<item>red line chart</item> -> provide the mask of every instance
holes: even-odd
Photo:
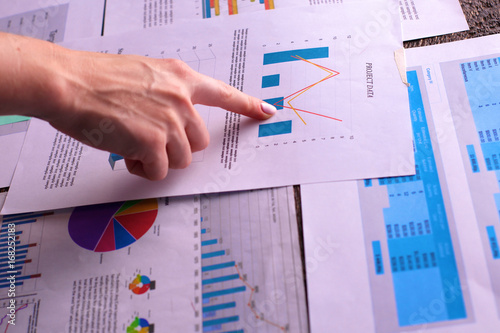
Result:
[[[292,57],[310,64],[328,73],[328,75],[322,79],[293,93],[274,103],[274,106],[280,107],[293,110],[305,125],[306,124],[305,120],[302,118],[298,112],[301,112],[317,116],[322,117],[336,121],[342,122],[341,119],[318,113],[302,109],[297,108],[293,106],[292,101],[298,97],[314,87],[319,84],[340,74],[341,73],[305,59],[299,56],[292,56]]]

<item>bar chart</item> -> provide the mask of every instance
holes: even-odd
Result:
[[[275,9],[275,0],[202,0],[203,16],[205,19],[223,15],[234,15],[245,12],[259,10],[268,10]]]
[[[408,71],[409,93],[415,149],[416,175],[403,177],[384,178],[358,182],[367,257],[370,263],[369,270],[377,331],[395,331],[402,327],[432,327],[461,321],[474,320],[468,310],[470,306],[469,294],[462,287],[464,272],[455,226],[455,219],[450,209],[451,205],[446,187],[441,185],[440,175],[443,171],[439,150],[433,146],[435,134],[429,114],[429,106],[423,103],[425,91],[421,90],[417,71]]]
[[[351,88],[348,79],[350,71],[350,59],[346,55],[350,52],[345,50],[340,51],[340,38],[336,37],[328,40],[323,39],[289,43],[264,46],[262,55],[261,98],[278,109],[278,114],[270,121],[259,126],[257,136],[263,144],[282,142],[292,143],[310,139],[318,140],[347,139],[354,139],[351,112],[349,108],[339,107],[340,103],[349,102]]]
[[[1,218],[2,222],[0,232],[0,295],[6,295],[11,283],[6,279],[12,275],[15,275],[15,282],[16,290],[20,295],[32,292],[36,290],[37,281],[41,276],[38,267],[38,262],[40,254],[40,245],[43,228],[43,221],[45,216],[53,215],[51,213],[32,213],[28,214],[24,214],[4,216]],[[12,234],[15,239],[15,254],[13,259],[9,254],[12,238],[9,237],[8,227],[14,225],[15,230]]]
[[[270,332],[303,331],[307,328],[307,320],[301,311],[305,309],[304,287],[300,272],[295,271],[299,266],[300,256],[298,251],[297,234],[290,217],[296,215],[287,213],[295,207],[289,207],[287,199],[294,193],[286,188],[204,196],[201,201],[202,259],[202,294],[203,332]]]

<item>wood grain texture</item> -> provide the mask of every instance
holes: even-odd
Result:
[[[468,23],[471,30],[456,33],[404,42],[404,47],[407,48],[431,45],[477,37],[500,33],[500,0],[459,0]]]

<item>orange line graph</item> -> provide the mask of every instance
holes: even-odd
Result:
[[[235,264],[235,267],[239,276],[239,278],[251,291],[248,303],[247,304],[253,314],[254,314],[255,318],[261,320],[266,323],[279,329],[284,332],[286,328],[274,322],[268,320],[259,315],[252,305],[253,296],[255,292],[255,288],[250,285],[243,277],[239,269],[237,264]]]
[[[306,123],[304,120],[299,114],[298,112],[302,112],[334,120],[341,122],[343,120],[340,119],[317,113],[297,108],[293,106],[291,102],[298,97],[312,88],[321,83],[327,80],[340,74],[339,72],[333,70],[315,63],[314,63],[299,56],[292,56],[292,57],[308,63],[317,67],[327,72],[329,74],[322,79],[312,84],[293,93],[274,103],[275,106],[292,109],[305,125]],[[285,100],[288,106],[284,105]]]

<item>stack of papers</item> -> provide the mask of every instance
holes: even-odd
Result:
[[[120,157],[87,146],[59,132],[40,119],[0,118],[0,189],[2,266],[0,329],[11,332],[265,332],[345,332],[401,332],[428,329],[438,332],[488,332],[500,329],[500,270],[495,263],[500,257],[497,234],[500,227],[498,121],[494,114],[499,105],[500,37],[494,36],[406,51],[406,59],[400,56],[404,41],[468,29],[459,4],[455,0],[429,4],[415,1],[374,0],[360,4],[355,1],[195,0],[190,3],[167,0],[89,1],[67,0],[41,5],[30,1],[0,5],[0,30],[45,39],[73,49],[184,60],[190,67],[279,107],[277,115],[266,121],[255,121],[214,107],[196,106],[211,135],[210,147],[193,155],[193,163],[184,170],[171,170],[164,181],[150,182],[129,174]],[[302,214],[302,229],[296,218]]]

